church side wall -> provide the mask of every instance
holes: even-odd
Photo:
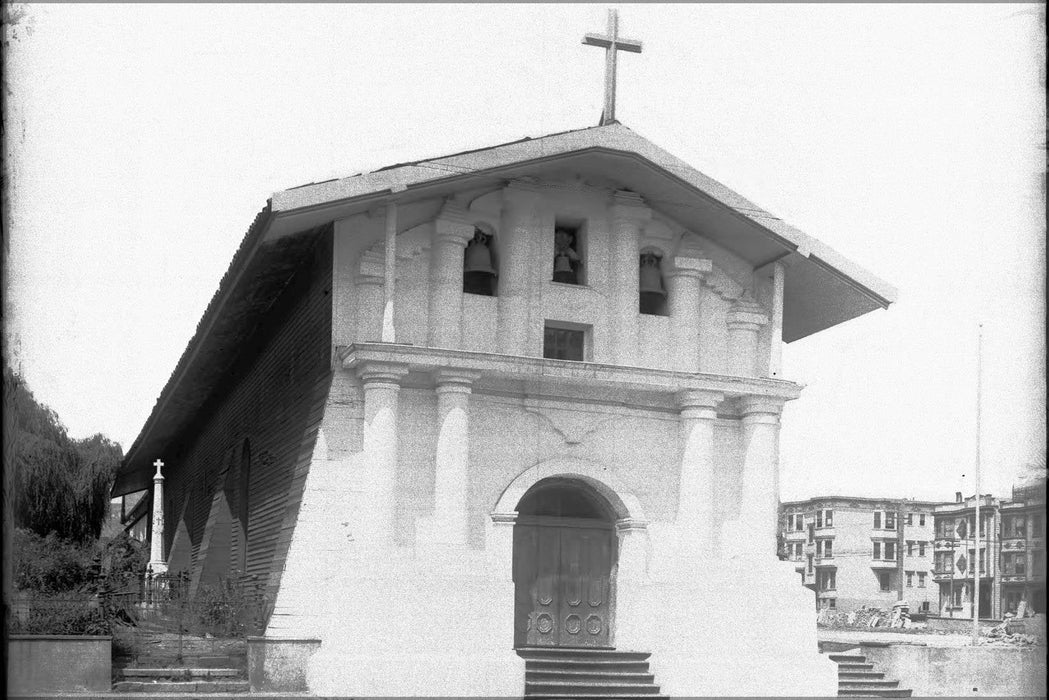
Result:
[[[183,517],[192,547],[192,568],[202,567],[202,543],[209,539],[205,533],[216,490],[225,488],[235,520],[243,493],[239,489],[243,445],[247,439],[250,457],[248,489],[248,541],[245,572],[263,579],[271,591],[276,588],[316,437],[331,379],[331,283],[332,255],[330,231],[320,234],[313,257],[295,275],[270,312],[266,322],[245,345],[243,355],[201,413],[201,420],[182,436],[178,460],[168,479],[168,512]],[[237,530],[234,525],[232,550],[226,571],[236,566]],[[168,547],[180,523],[175,521],[168,530]]]

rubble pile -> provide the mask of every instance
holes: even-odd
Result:
[[[919,629],[927,627],[922,621],[917,623],[910,619],[909,608],[906,603],[897,603],[890,612],[879,608],[871,608],[865,607],[848,613],[824,609],[817,614],[817,622],[820,626],[839,629],[874,628],[881,630],[887,629]]]
[[[1032,646],[1040,643],[1044,644],[1044,639],[1040,641],[1037,636],[1029,634],[1017,633],[1011,633],[1008,631],[1009,621],[1004,621],[988,631],[987,636],[983,637],[979,640],[981,645],[1016,646]]]

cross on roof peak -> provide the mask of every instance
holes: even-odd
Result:
[[[640,41],[621,38],[618,34],[618,14],[616,9],[608,9],[608,34],[604,35],[589,33],[584,36],[582,44],[602,47],[606,49],[605,90],[605,98],[604,109],[599,125],[605,125],[615,122],[615,105],[617,58],[617,51],[627,51],[635,53],[642,53],[642,45]]]

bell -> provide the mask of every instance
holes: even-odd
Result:
[[[486,242],[475,239],[467,246],[464,267],[464,271],[470,273],[484,273],[495,276],[496,272],[492,265],[491,252]]]
[[[654,294],[666,298],[666,292],[663,287],[659,265],[659,260],[655,256],[643,255],[641,259],[641,265],[639,273],[639,289],[642,294]]]

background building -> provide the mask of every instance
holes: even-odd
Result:
[[[964,498],[956,493],[956,502],[936,507],[936,557],[934,574],[939,590],[939,608],[941,616],[972,617],[973,572],[976,547],[979,542],[980,617],[1000,620],[1007,613],[1018,614],[1021,603],[1037,612],[1045,612],[1045,480],[1038,483],[1013,488],[1011,500],[1003,500],[987,495],[981,496],[980,533],[974,535],[975,513],[975,497]]]
[[[866,606],[887,609],[900,600],[908,601],[913,611],[934,610],[938,601],[938,593],[933,583],[934,502],[899,499],[880,499],[827,496],[781,504],[781,543],[787,557],[794,562],[805,586],[815,591],[817,608],[850,611]]]

